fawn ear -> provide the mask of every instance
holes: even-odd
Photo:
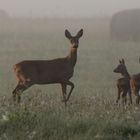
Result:
[[[69,39],[72,37],[69,31],[66,29],[65,32],[65,36]]]
[[[82,29],[77,33],[76,37],[80,38],[81,36],[82,38],[83,33],[83,29]]]
[[[122,62],[125,66],[125,61],[126,60],[122,59]]]

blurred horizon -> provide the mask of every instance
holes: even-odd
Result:
[[[124,0],[120,2],[121,1],[111,0],[104,1],[102,0],[70,0],[72,1],[64,0],[23,0],[0,0],[0,9],[5,11],[12,17],[50,17],[55,18],[53,17],[68,18],[75,18],[94,17],[98,17],[111,16],[115,13],[119,11],[127,9],[131,9],[140,8],[140,1],[138,0],[133,1],[131,0]]]

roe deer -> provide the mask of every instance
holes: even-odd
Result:
[[[132,93],[136,96],[136,104],[139,104],[140,100],[140,94],[139,96],[140,86],[140,74],[135,74],[137,75],[133,75],[130,80],[130,84]]]
[[[70,42],[70,50],[69,55],[63,58],[59,58],[51,60],[29,60],[23,61],[18,63],[13,66],[15,75],[16,75],[18,82],[17,86],[16,87],[13,91],[13,100],[18,102],[19,103],[21,98],[20,95],[22,92],[30,87],[35,84],[51,84],[60,83],[62,88],[63,99],[66,106],[66,104],[69,99],[72,92],[74,88],[74,84],[70,81],[70,79],[73,75],[74,71],[74,67],[76,63],[77,59],[77,50],[79,43],[79,38],[82,37],[83,33],[83,29],[81,29],[77,34],[76,36],[72,36],[70,32],[67,30],[65,30],[65,34],[66,38],[68,38]],[[67,96],[67,85],[68,85],[71,87],[69,92]]]
[[[131,91],[130,86],[130,76],[125,65],[125,62],[124,59],[120,60],[120,63],[114,70],[115,73],[120,73],[123,77],[117,80],[117,85],[116,83],[118,91],[118,96],[116,102],[117,104],[120,99],[120,95],[122,98],[122,103],[126,103],[127,99],[126,98],[127,93],[129,94],[130,102],[131,105],[132,103]]]
[[[140,93],[139,95],[140,87],[140,73],[138,74],[132,75],[130,80],[130,84],[132,93],[136,96],[136,104],[139,104],[140,100]],[[140,63],[140,58],[139,61]]]

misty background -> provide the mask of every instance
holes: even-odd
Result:
[[[23,16],[34,17],[86,17],[101,16],[99,17],[106,16],[110,16],[116,12],[125,9],[140,8],[140,0],[0,0],[0,9],[5,10],[10,16],[15,17]]]

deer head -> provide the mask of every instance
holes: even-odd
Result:
[[[124,74],[127,72],[127,68],[126,68],[124,59],[120,60],[119,59],[119,64],[114,70],[115,73],[119,73]]]
[[[79,38],[82,37],[83,33],[83,29],[82,29],[78,32],[76,36],[72,36],[70,32],[66,29],[65,32],[66,39],[67,37],[70,41],[70,45],[71,43],[72,48],[78,48],[79,42]]]

